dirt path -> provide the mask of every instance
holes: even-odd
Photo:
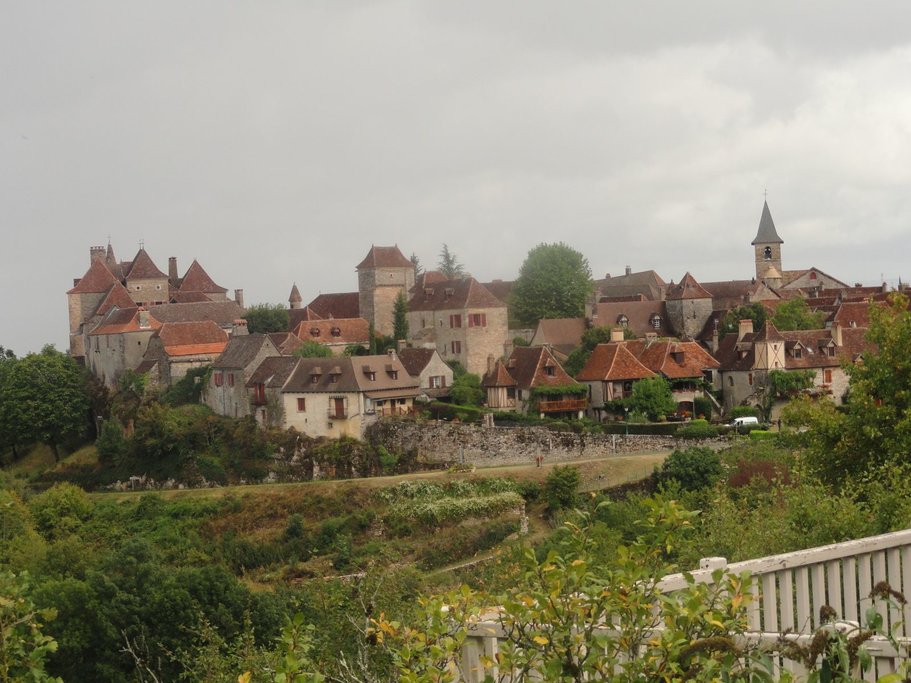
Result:
[[[661,463],[671,451],[667,450],[554,463],[545,463],[538,467],[533,464],[501,466],[477,469],[474,473],[439,471],[427,471],[401,475],[372,477],[351,479],[234,486],[200,489],[165,490],[157,491],[163,498],[195,497],[210,498],[228,495],[266,495],[283,492],[296,487],[309,487],[315,492],[332,492],[349,488],[384,488],[403,481],[418,479],[440,480],[445,481],[476,477],[510,477],[521,480],[543,481],[554,466],[570,465],[579,468],[581,476],[580,491],[592,491],[641,479],[649,475],[657,465]],[[93,497],[118,500],[128,500],[150,491],[112,492],[92,493]]]

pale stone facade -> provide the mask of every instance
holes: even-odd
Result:
[[[421,311],[408,314],[409,328],[418,332],[412,337],[417,344],[431,342],[445,361],[458,361],[468,372],[480,375],[486,371],[488,357],[501,358],[505,352],[505,346],[508,341],[508,323],[506,306],[498,309],[464,308],[449,308],[431,311]],[[484,315],[484,324],[469,326],[469,321],[480,315]]]
[[[255,370],[267,358],[281,355],[279,351],[268,335],[243,335],[229,340],[224,352],[213,364],[202,399],[215,413],[230,417],[244,417],[252,414],[251,405],[251,394],[246,385]]]
[[[398,247],[378,247],[374,246],[362,262],[357,266],[359,315],[373,324],[377,333],[388,336],[393,334],[394,326],[394,306],[399,295],[405,296],[406,301],[415,283],[414,265],[399,251]]]

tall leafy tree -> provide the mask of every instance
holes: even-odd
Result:
[[[448,279],[456,279],[464,277],[466,275],[464,267],[459,261],[455,254],[450,251],[447,244],[443,244],[442,249],[439,255],[438,270]]]
[[[564,243],[548,244],[542,243],[530,250],[520,270],[519,276],[512,290],[512,314],[521,324],[530,326],[543,318],[583,317],[585,309],[585,304],[593,289],[590,267],[586,258],[579,252]]]
[[[828,400],[812,401],[805,399],[793,403],[785,408],[784,419],[790,426],[810,428],[800,433],[810,446],[810,462],[826,480],[837,486],[852,476],[870,472],[881,466],[889,464],[908,464],[911,451],[911,314],[908,297],[895,293],[886,306],[871,304],[869,329],[867,339],[875,350],[864,354],[861,361],[844,367],[850,378],[850,392],[843,411],[836,410],[834,403]]]
[[[2,421],[5,427],[13,430],[13,437],[17,443],[42,442],[51,447],[56,460],[60,457],[59,446],[67,440],[79,436],[87,429],[89,410],[89,400],[86,391],[83,372],[73,359],[47,345],[40,354],[31,354],[13,363],[11,368],[3,374],[3,385],[0,389]]]
[[[811,310],[805,300],[797,298],[782,303],[776,307],[772,319],[773,324],[780,330],[800,330],[821,329],[824,325],[825,315],[821,312]]]
[[[404,340],[408,338],[409,333],[409,329],[407,317],[408,308],[404,293],[400,291],[394,303],[394,327],[393,336],[395,340]]]
[[[638,380],[633,384],[632,393],[627,402],[631,411],[642,413],[648,416],[649,420],[656,420],[661,416],[673,412],[677,406],[668,380],[663,377],[657,376]]]
[[[260,303],[248,308],[244,317],[247,321],[248,333],[267,333],[288,331],[289,315],[287,309],[281,304],[274,304]]]
[[[757,333],[764,325],[768,315],[765,307],[760,303],[756,302],[738,306],[727,313],[724,317],[721,325],[720,334],[736,333],[739,328],[739,321],[749,319],[753,321],[753,328]]]
[[[415,277],[419,277],[424,270],[416,253],[411,253],[410,260],[413,265],[415,273]]]
[[[327,346],[311,340],[305,340],[302,345],[293,351],[292,355],[295,357],[326,357],[330,357],[333,355],[331,349]]]

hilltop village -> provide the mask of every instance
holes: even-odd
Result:
[[[316,295],[307,305],[296,284],[290,288],[286,331],[249,334],[242,288],[231,299],[195,259],[182,275],[173,256],[164,273],[142,247],[130,262],[116,259],[112,246],[91,248],[88,268],[68,292],[70,353],[108,387],[115,387],[128,372],[145,377],[145,391],[164,391],[196,368],[208,367],[202,400],[218,414],[233,417],[253,416],[260,424],[295,429],[310,436],[362,436],[366,427],[382,416],[410,414],[418,403],[447,400],[457,372],[477,374],[489,408],[571,419],[586,417],[601,421],[625,418],[616,401],[630,396],[637,381],[663,377],[671,384],[677,416],[690,417],[708,400],[710,417],[728,417],[736,406],[758,405],[767,398],[769,372],[803,372],[807,391],[841,402],[849,386],[844,363],[856,363],[868,346],[865,338],[870,306],[884,302],[889,288],[847,284],[816,267],[784,269],[781,239],[765,202],[751,246],[756,270],[746,279],[713,282],[699,281],[688,271],[675,284],[651,269],[594,279],[583,317],[539,320],[534,328],[517,327],[511,314],[513,281],[480,282],[470,276],[452,279],[435,270],[419,271],[397,246],[371,246],[357,266],[357,291]],[[778,329],[771,319],[778,306],[799,299],[819,322],[813,329]],[[582,367],[568,373],[566,363],[593,329],[603,329],[603,338],[588,351]],[[407,337],[394,339],[398,301],[406,302]],[[311,358],[300,350],[313,343],[331,350],[331,355]],[[762,320],[736,315],[751,306],[764,310]],[[385,351],[377,354],[377,340],[386,338]]]

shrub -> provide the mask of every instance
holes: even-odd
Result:
[[[712,485],[719,479],[723,472],[720,456],[714,450],[704,447],[692,447],[682,450],[676,450],[665,460],[657,474],[658,482],[664,485],[675,481],[684,491],[695,491]]]
[[[713,405],[709,399],[702,397],[696,397],[694,400],[694,412],[697,416],[701,415],[706,419],[711,419]]]
[[[94,506],[92,501],[83,489],[68,483],[60,483],[31,499],[29,506],[37,529],[48,538],[54,538],[66,535],[72,532],[88,519]]]
[[[718,429],[703,419],[693,420],[677,430],[676,436],[686,439],[699,439],[712,438],[718,436]]]
[[[543,496],[549,510],[556,511],[573,507],[576,502],[576,496],[581,477],[578,469],[570,466],[555,466],[548,475],[545,481],[543,489]]]
[[[732,419],[740,417],[759,417],[757,409],[753,406],[736,406],[731,409],[730,418]]]
[[[763,429],[753,429],[749,431],[749,435],[750,439],[755,440],[775,440],[777,437],[777,433],[773,432]]]
[[[118,421],[110,419],[103,423],[100,434],[96,442],[96,446],[100,462],[104,463],[119,464],[128,453],[129,444]]]

